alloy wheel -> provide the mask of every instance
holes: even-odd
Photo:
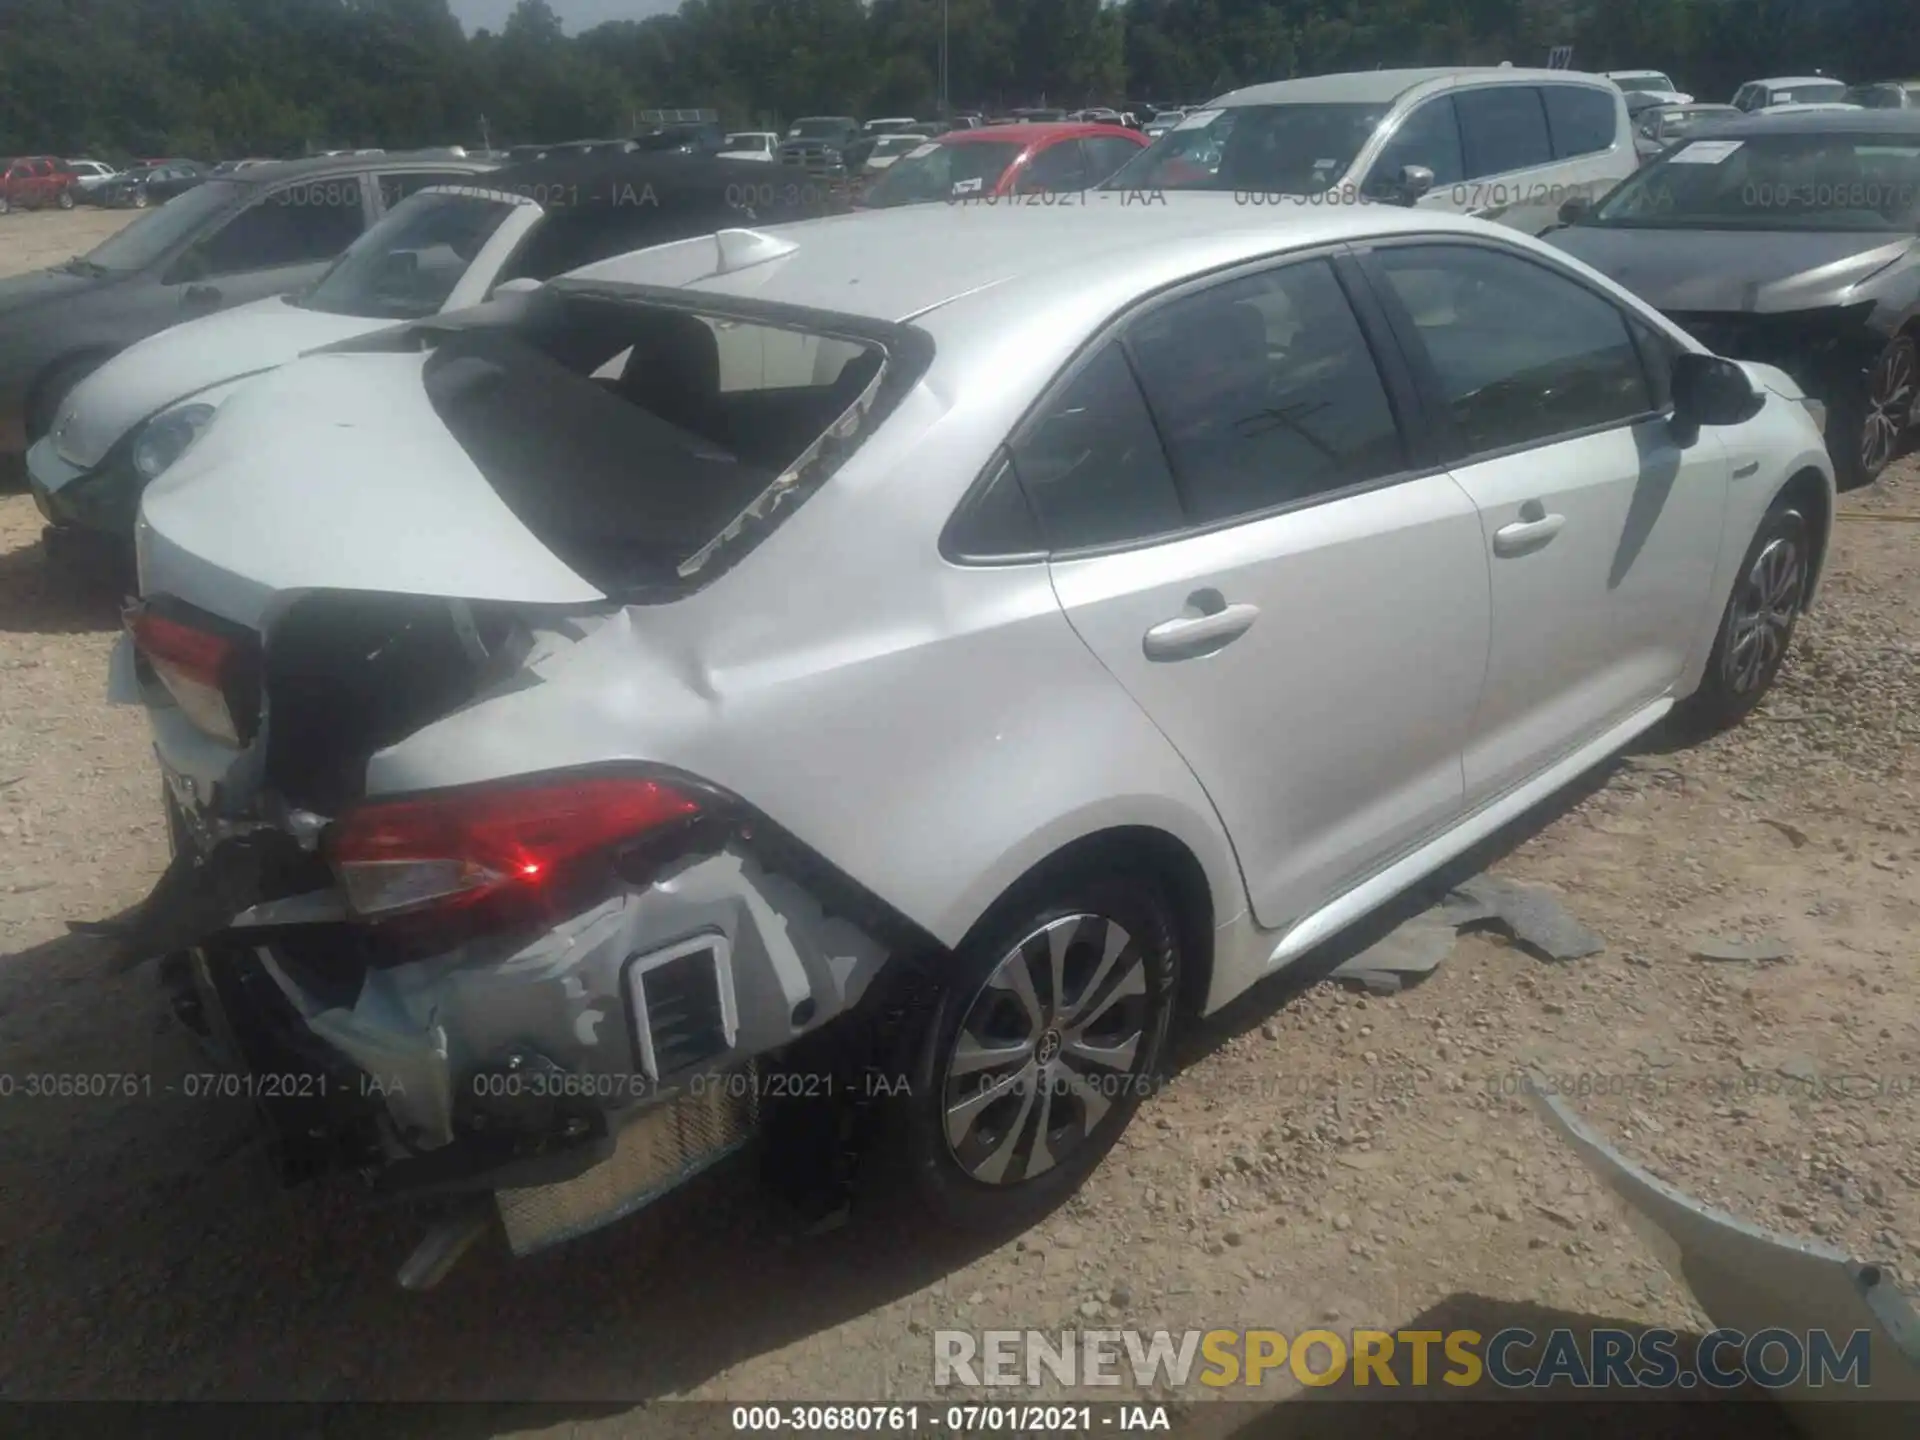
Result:
[[[1729,608],[1721,671],[1728,686],[1735,694],[1747,694],[1762,682],[1784,653],[1805,594],[1806,564],[1800,547],[1791,539],[1777,537],[1765,546],[1755,558]]]
[[[1867,412],[1861,427],[1860,456],[1862,467],[1869,476],[1877,474],[1894,457],[1904,431],[1920,416],[1920,397],[1917,393],[1913,346],[1897,342],[1885,351],[1875,365],[1869,385]]]
[[[942,1111],[946,1142],[957,1165],[977,1182],[999,1186],[1027,1181],[1055,1167],[1086,1143],[1135,1078],[1152,1013],[1143,948],[1122,926],[1102,916],[1079,912],[1051,921],[1017,943],[996,966],[968,1007],[946,1058]]]

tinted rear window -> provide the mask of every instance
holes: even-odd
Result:
[[[1558,158],[1567,158],[1605,151],[1614,145],[1617,115],[1615,95],[1597,88],[1571,85],[1547,85],[1542,88],[1554,154]]]

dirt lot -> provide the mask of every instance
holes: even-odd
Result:
[[[620,1428],[650,1396],[871,1400],[928,1395],[932,1328],[1308,1326],[1622,1322],[1703,1328],[1686,1296],[1506,1085],[1523,1066],[1589,1079],[1584,1111],[1658,1174],[1754,1222],[1827,1237],[1910,1276],[1920,1271],[1920,1163],[1912,1149],[1920,1068],[1913,938],[1920,921],[1920,529],[1891,517],[1920,510],[1920,466],[1907,462],[1878,488],[1844,498],[1823,606],[1805,622],[1779,689],[1745,729],[1690,750],[1648,745],[1521,830],[1497,871],[1550,885],[1609,945],[1598,957],[1554,966],[1485,938],[1467,938],[1430,981],[1391,999],[1276,985],[1242,1003],[1192,1043],[1186,1065],[1080,1197],[1033,1234],[983,1254],[942,1246],[885,1212],[808,1240],[742,1176],[725,1172],[642,1218],[516,1266],[495,1249],[472,1257],[428,1296],[398,1293],[391,1276],[417,1234],[344,1190],[281,1195],[257,1180],[241,1112],[163,1091],[197,1064],[183,1037],[162,1023],[152,974],[114,975],[64,921],[113,915],[143,895],[165,854],[153,772],[138,716],[101,703],[115,597],[81,591],[45,567],[31,502],[0,495],[0,1071],[151,1074],[152,1099],[0,1099],[0,1258],[6,1281],[0,1396],[26,1397],[531,1398],[566,1404],[558,1414]],[[0,219],[0,265],[18,268],[71,253],[120,217],[82,213]],[[1707,963],[1691,953],[1709,938],[1776,937],[1791,951],[1780,963]],[[1841,1075],[1846,1093],[1807,1099],[1793,1084]]]

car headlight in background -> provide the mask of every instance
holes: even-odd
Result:
[[[214,405],[195,403],[170,410],[147,422],[132,447],[131,458],[134,468],[143,479],[152,480],[165,471],[183,455],[215,412]]]

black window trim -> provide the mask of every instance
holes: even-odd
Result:
[[[1673,406],[1653,407],[1633,415],[1486,450],[1471,451],[1448,404],[1438,376],[1411,317],[1374,258],[1382,250],[1436,246],[1478,249],[1520,260],[1568,282],[1609,306],[1621,320],[1624,335],[1636,358],[1650,400],[1660,392],[1647,365],[1647,357],[1632,328],[1636,320],[1670,339],[1667,323],[1655,325],[1579,275],[1545,258],[1486,237],[1436,233],[1425,235],[1388,237],[1355,244],[1355,262],[1366,276],[1395,333],[1422,398],[1426,422],[1443,458],[1443,468],[1455,470],[1618,430],[1671,419]]]
[[[1054,375],[1009,431],[943,526],[939,552],[950,563],[968,568],[1090,559],[1144,550],[1255,523],[1445,473],[1450,467],[1420,419],[1428,412],[1414,384],[1414,374],[1371,288],[1352,266],[1356,242],[1339,241],[1242,260],[1182,280],[1141,297],[1103,324]],[[1109,343],[1119,346],[1131,374],[1134,361],[1122,342],[1123,332],[1139,319],[1168,304],[1226,283],[1314,260],[1327,260],[1349,303],[1378,374],[1402,442],[1403,468],[1379,477],[1207,522],[1190,522],[1172,530],[1096,545],[1048,549],[1044,555],[963,558],[950,552],[948,533],[967,506],[986,492],[1004,458],[1021,488],[1044,541],[1048,538],[1011,451],[1039,422],[1047,407]],[[1187,500],[1162,442],[1162,457],[1184,510]],[[1145,406],[1146,396],[1136,373],[1132,376]],[[1158,423],[1147,405],[1147,415],[1158,436]]]

